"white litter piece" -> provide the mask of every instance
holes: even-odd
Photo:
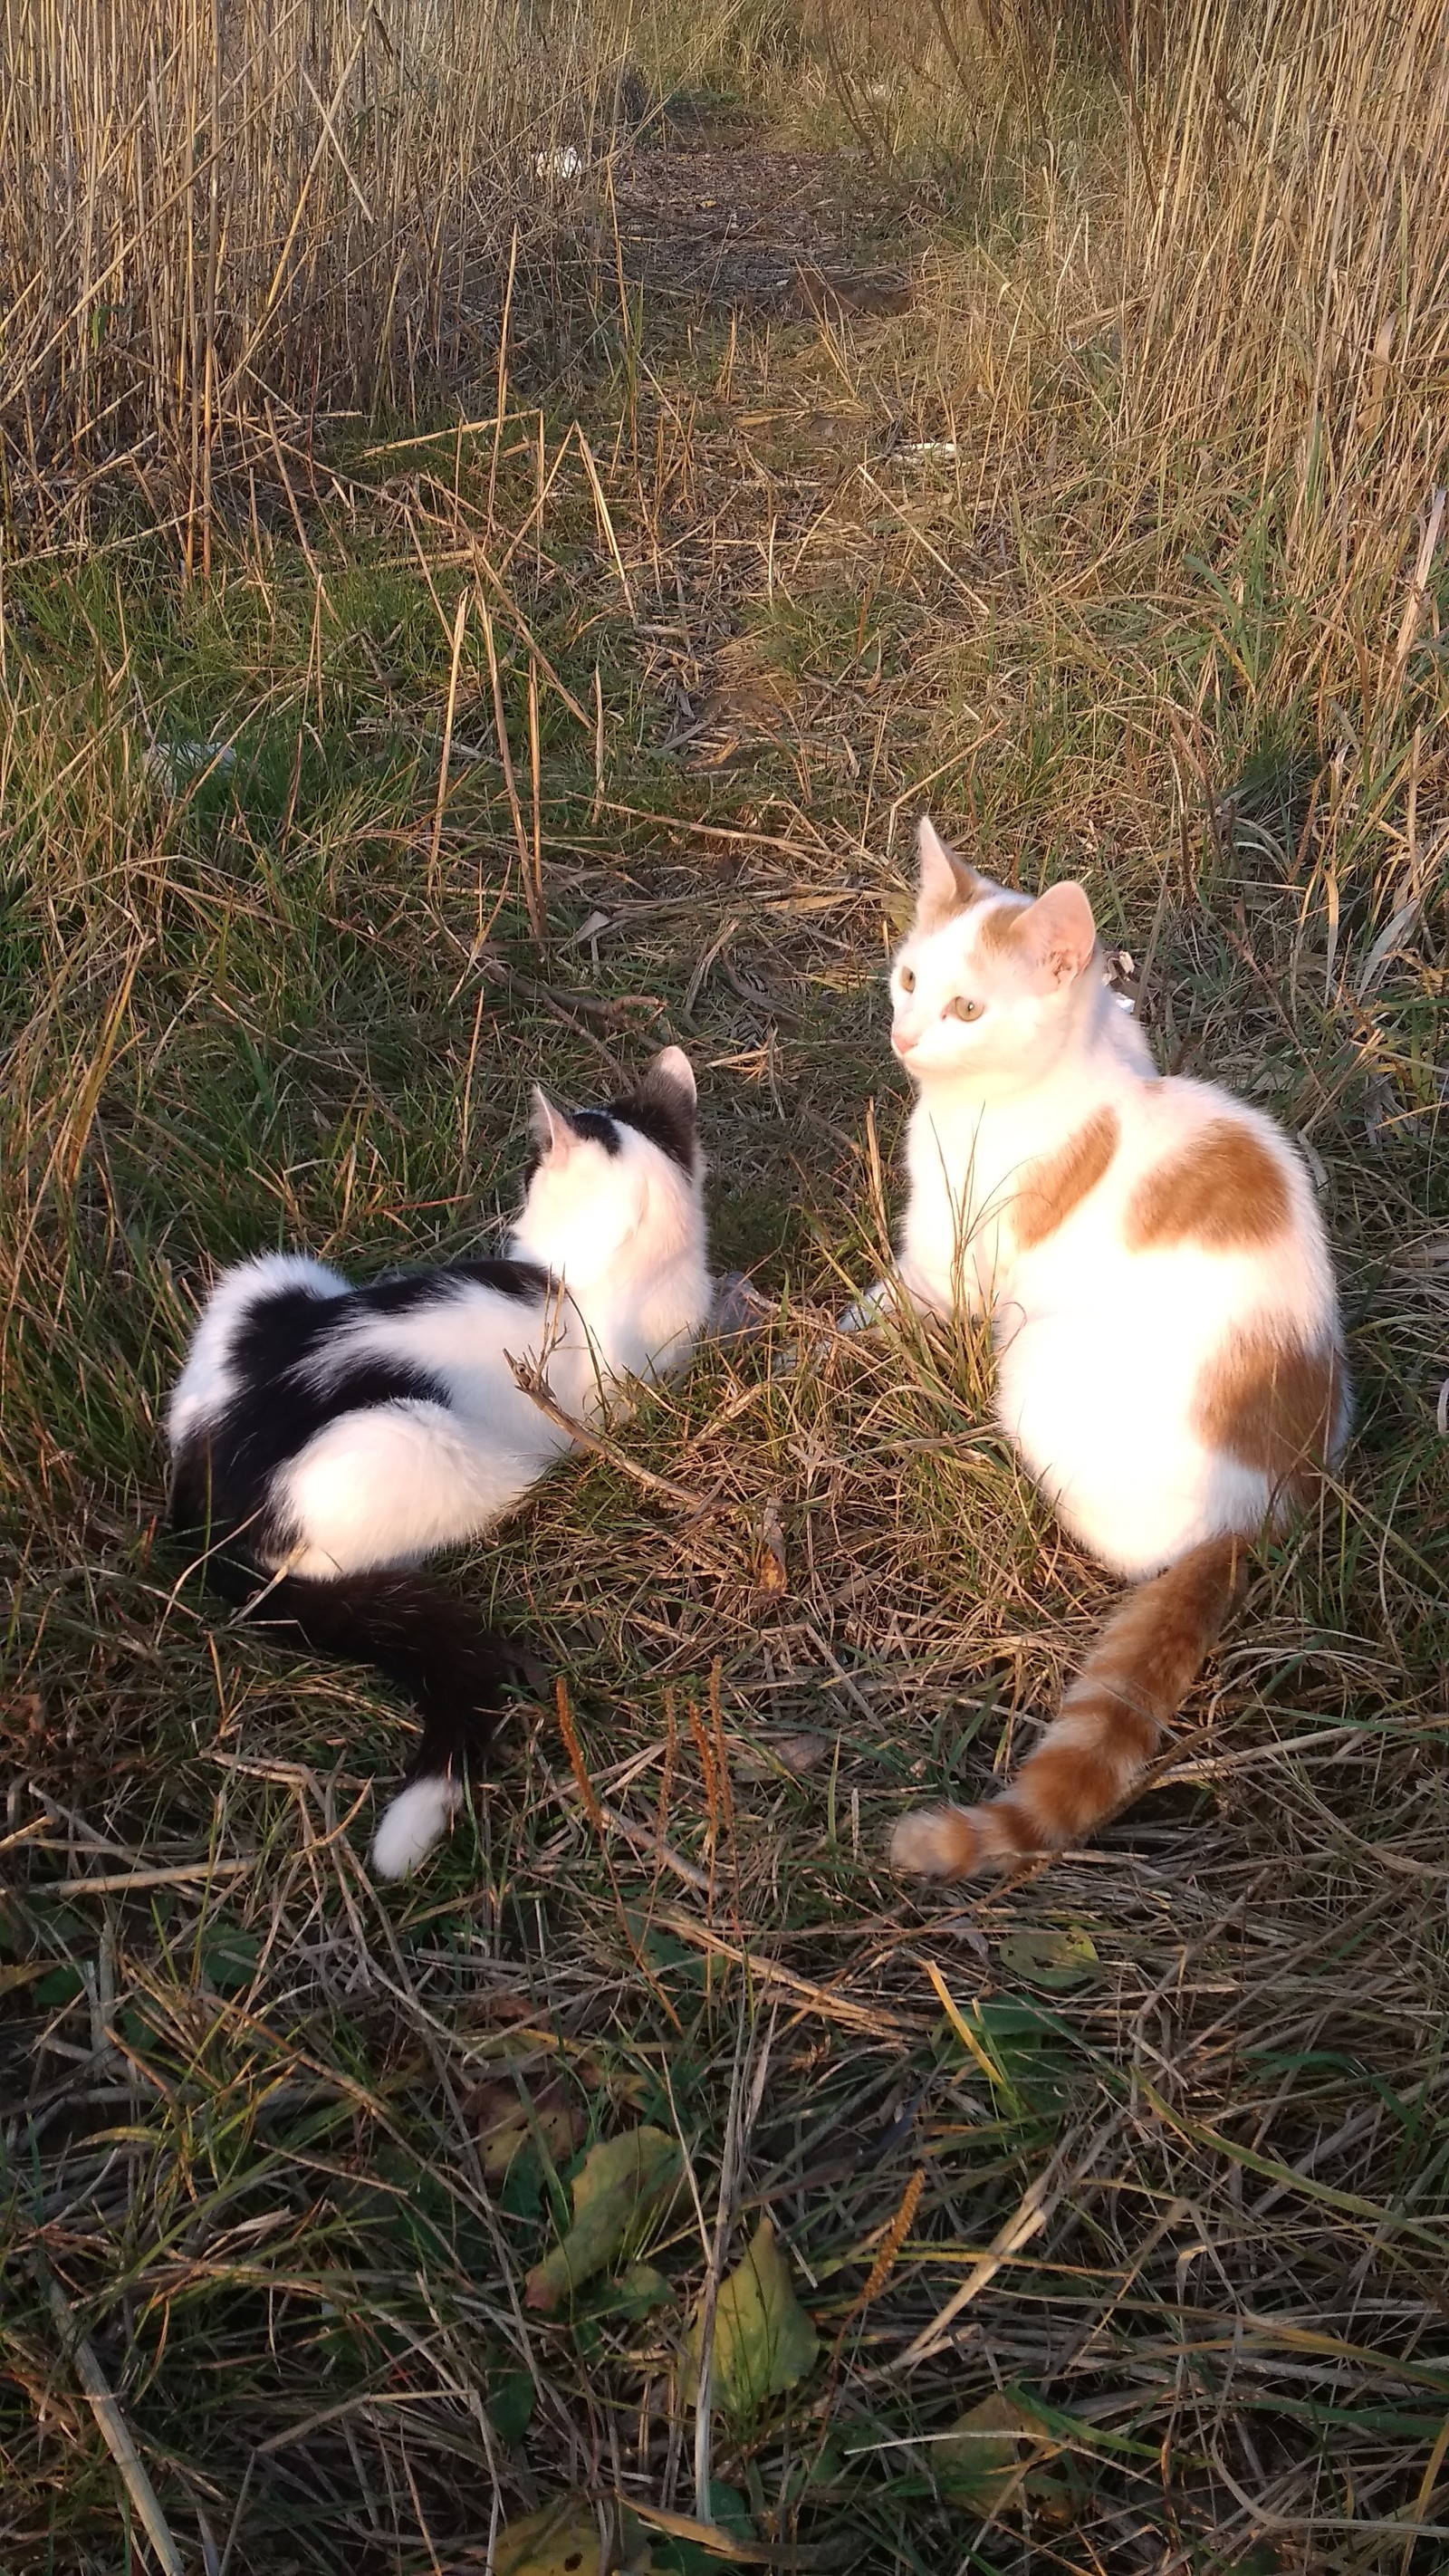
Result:
[[[613,917],[605,912],[596,910],[591,912],[583,923],[565,939],[564,945],[593,943],[606,931],[615,926]]]
[[[955,459],[958,454],[958,444],[955,440],[937,439],[903,445],[896,452],[898,459],[903,462],[924,462],[938,459],[947,460]]]
[[[583,155],[575,145],[567,144],[539,153],[535,161],[535,175],[542,180],[572,181],[581,175],[585,167]]]
[[[760,1294],[743,1274],[731,1272],[722,1276],[715,1282],[715,1298],[709,1328],[717,1339],[725,1342],[745,1340],[767,1329],[777,1310],[771,1302]]]

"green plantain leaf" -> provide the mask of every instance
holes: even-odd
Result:
[[[1002,1965],[1031,1984],[1047,1990],[1066,1990],[1086,1981],[1099,1972],[1099,1955],[1091,1936],[1080,1926],[1063,1932],[1045,1928],[1025,1927],[1000,1941],[997,1952]]]
[[[811,2367],[819,2344],[815,2328],[796,2298],[787,2261],[779,2249],[771,2220],[764,2216],[736,2270],[721,2285],[715,2307],[711,2393],[713,2405],[736,2418],[750,2415],[769,2397],[793,2386]],[[697,2318],[689,2339],[683,2391],[687,2403],[697,2394],[702,2322]]]
[[[527,2275],[525,2305],[548,2314],[556,2310],[581,2286],[614,2260],[634,2224],[654,2211],[676,2187],[682,2161],[677,2143],[658,2128],[643,2126],[593,2148],[573,2184],[574,2222],[562,2243]]]

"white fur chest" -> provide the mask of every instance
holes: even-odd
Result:
[[[1027,1169],[1062,1141],[1064,1109],[1054,1086],[1044,1086],[1023,1098],[994,1103],[940,1086],[922,1092],[909,1123],[905,1148],[909,1191],[901,1238],[901,1271],[911,1296],[944,1312],[956,1307],[989,1314],[1010,1288],[1014,1262],[1014,1232],[1007,1218]],[[1073,1112],[1084,1120],[1096,1103],[1085,1093]]]

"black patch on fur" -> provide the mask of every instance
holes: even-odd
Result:
[[[329,1343],[345,1333],[367,1291],[323,1296],[301,1286],[287,1286],[260,1298],[249,1308],[230,1346],[229,1363],[237,1388],[225,1410],[183,1444],[174,1463],[171,1516],[175,1528],[229,1535],[248,1524],[252,1544],[261,1554],[284,1553],[294,1534],[268,1523],[272,1479],[327,1423],[347,1413],[405,1400],[448,1403],[446,1385],[424,1368],[372,1355],[360,1355],[318,1381],[313,1367]]]
[[[609,1103],[609,1115],[639,1132],[691,1177],[695,1166],[696,1140],[696,1108],[677,1083],[647,1075],[637,1087]]]
[[[688,1175],[693,1176],[696,1159],[696,1107],[676,1083],[646,1073],[637,1086],[613,1099],[605,1108],[584,1108],[558,1112],[575,1135],[598,1142],[612,1158],[620,1152],[619,1125],[626,1125],[644,1136]],[[543,1148],[534,1141],[526,1157],[523,1175],[525,1192],[535,1177],[543,1159]]]
[[[569,1124],[575,1134],[599,1143],[611,1158],[616,1158],[620,1151],[620,1139],[618,1134],[615,1114],[611,1106],[609,1110],[589,1109],[574,1110],[567,1113]]]
[[[353,1293],[357,1304],[370,1313],[393,1317],[414,1313],[446,1302],[470,1287],[484,1287],[522,1305],[543,1305],[554,1285],[549,1272],[539,1264],[497,1256],[443,1267],[390,1274]]]
[[[269,1580],[265,1560],[283,1555],[294,1537],[269,1506],[274,1476],[326,1423],[344,1414],[403,1400],[448,1402],[447,1388],[426,1369],[362,1354],[318,1385],[312,1372],[327,1348],[361,1313],[404,1314],[477,1282],[521,1303],[542,1301],[552,1285],[548,1272],[529,1262],[486,1260],[402,1277],[332,1296],[293,1284],[255,1300],[233,1338],[228,1360],[237,1391],[221,1415],[182,1445],[173,1465],[171,1525],[205,1553],[203,1571],[210,1587],[245,1611],[255,1606],[255,1626],[333,1656],[373,1666],[412,1697],[422,1713],[424,1730],[406,1777],[463,1776],[482,1759],[510,1684],[541,1681],[541,1669],[527,1650],[491,1629],[470,1604],[419,1574],[378,1570],[322,1582],[295,1576]]]
[[[527,1648],[492,1630],[468,1603],[422,1574],[382,1571],[342,1577],[329,1583],[289,1576],[262,1589],[262,1579],[243,1551],[225,1548],[207,1559],[206,1576],[213,1589],[245,1610],[256,1603],[252,1626],[283,1644],[298,1640],[322,1654],[374,1667],[414,1699],[424,1718],[422,1737],[405,1775],[408,1780],[451,1774],[464,1777],[484,1755],[510,1685],[543,1683],[543,1670]]]

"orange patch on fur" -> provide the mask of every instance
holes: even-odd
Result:
[[[1124,1784],[1124,1767],[1106,1747],[1117,1739],[1119,1712],[1109,1700],[1098,1713],[1103,1742],[1095,1744],[1045,1742],[1024,1766],[1017,1788],[1009,1794],[1012,1806],[1019,1810],[1030,1848],[1055,1849],[1078,1840],[1118,1804]],[[1153,1728],[1140,1758],[1145,1762],[1154,1747],[1156,1732]],[[1085,1713],[1086,1702],[1076,1700],[1073,1711]]]
[[[1333,1453],[1343,1394],[1342,1365],[1332,1345],[1311,1350],[1292,1338],[1282,1339],[1262,1330],[1239,1328],[1232,1332],[1199,1381],[1192,1412],[1192,1426],[1206,1443],[1267,1476],[1282,1499],[1301,1509],[1313,1500],[1323,1468]]]
[[[1135,1190],[1124,1217],[1124,1240],[1133,1251],[1191,1241],[1222,1251],[1266,1243],[1285,1230],[1291,1217],[1288,1185],[1279,1163],[1256,1135],[1235,1119],[1221,1118],[1208,1123],[1190,1145],[1149,1172]]]
[[[977,949],[983,955],[994,954],[1000,957],[1010,957],[1016,949],[1018,925],[1029,905],[997,899],[984,913],[977,930]]]
[[[1056,1850],[1079,1839],[1130,1800],[1156,1747],[1160,1731],[1178,1708],[1240,1589],[1247,1552],[1245,1540],[1227,1537],[1202,1543],[1158,1577],[1134,1590],[1113,1615],[1078,1679],[1065,1694],[1059,1718],[1006,1795],[976,1809],[921,1812],[900,1819],[891,1852],[897,1866],[940,1877],[957,1877],[983,1867],[1005,1868],[1033,1852]]]
[[[1117,1113],[1109,1108],[1097,1112],[1057,1153],[1033,1165],[1015,1199],[1012,1210],[1017,1243],[1020,1249],[1031,1249],[1057,1230],[1104,1176],[1116,1152],[1120,1131]]]

